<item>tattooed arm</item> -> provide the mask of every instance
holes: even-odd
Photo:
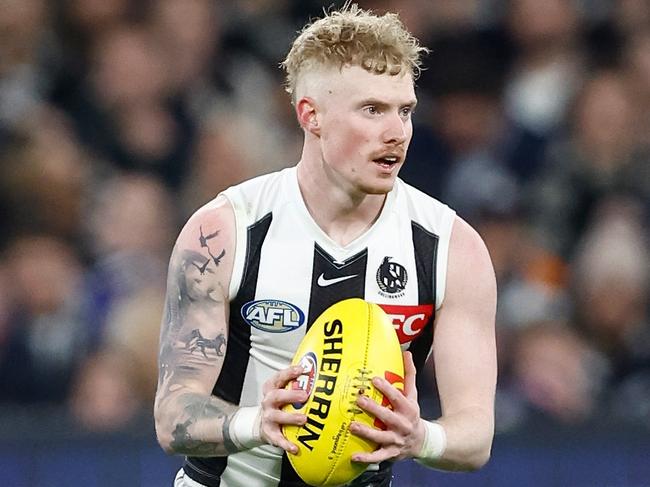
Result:
[[[237,407],[212,395],[212,388],[221,370],[227,345],[228,287],[232,271],[235,242],[235,225],[232,210],[224,199],[205,207],[192,216],[179,235],[170,260],[165,310],[161,329],[159,359],[159,378],[155,404],[156,429],[160,444],[169,453],[203,456],[225,455],[235,450],[228,433],[228,420]]]
[[[221,371],[227,347],[229,306],[228,295],[235,250],[235,222],[232,208],[225,198],[220,198],[193,215],[180,233],[170,259],[165,314],[161,327],[159,359],[159,378],[155,404],[155,418],[158,441],[167,453],[194,456],[223,456],[244,449],[235,439],[231,421],[238,410],[237,406],[212,395],[212,389]],[[284,386],[302,372],[292,367],[279,372],[264,385],[264,400],[260,406],[260,435],[263,441],[294,451],[294,446],[281,434],[280,423],[297,424],[306,420],[300,415],[290,415],[281,411],[282,405],[304,399],[293,392],[284,390]]]

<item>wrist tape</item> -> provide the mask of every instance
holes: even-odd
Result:
[[[238,409],[232,417],[230,423],[229,430],[232,441],[239,450],[247,450],[263,444],[261,437],[261,406],[254,406],[252,407],[242,407]]]
[[[426,466],[436,466],[436,461],[441,458],[445,451],[447,442],[446,438],[446,434],[443,426],[436,422],[424,421],[425,431],[425,438],[420,452],[416,457],[416,461]]]

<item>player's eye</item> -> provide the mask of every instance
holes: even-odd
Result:
[[[379,114],[379,110],[376,106],[372,105],[368,106],[367,106],[364,108],[366,112],[370,114],[370,115],[374,115]]]

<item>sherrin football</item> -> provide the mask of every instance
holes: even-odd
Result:
[[[284,410],[306,414],[307,422],[304,426],[285,425],[283,429],[285,436],[300,448],[297,454],[287,454],[290,462],[303,481],[315,487],[346,484],[366,470],[368,464],[352,462],[350,457],[356,452],[373,452],[378,445],[352,434],[348,429],[352,421],[362,422],[376,428],[384,428],[383,423],[356,406],[357,396],[362,393],[379,403],[389,406],[388,400],[372,385],[371,380],[375,375],[383,377],[403,391],[404,366],[399,342],[391,321],[379,306],[357,298],[342,300],[331,306],[318,317],[305,336],[295,354],[292,365],[301,364],[306,372],[287,386],[295,389],[300,388],[309,392],[309,398],[303,403],[285,405]]]

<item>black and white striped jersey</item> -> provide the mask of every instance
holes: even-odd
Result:
[[[311,323],[331,304],[346,298],[357,297],[379,304],[391,317],[403,348],[411,350],[419,371],[430,352],[433,336],[433,319],[444,298],[449,241],[455,212],[445,205],[398,179],[375,223],[362,235],[346,246],[341,246],[328,237],[312,219],[301,196],[295,167],[252,179],[224,191],[234,210],[236,223],[236,245],[233,274],[230,286],[230,319],[226,354],[222,371],[213,389],[213,394],[240,406],[260,405],[263,383],[278,370],[287,367]],[[227,457],[209,458],[188,458],[184,467],[189,476],[206,485],[239,486],[303,486],[280,449],[266,445]]]

